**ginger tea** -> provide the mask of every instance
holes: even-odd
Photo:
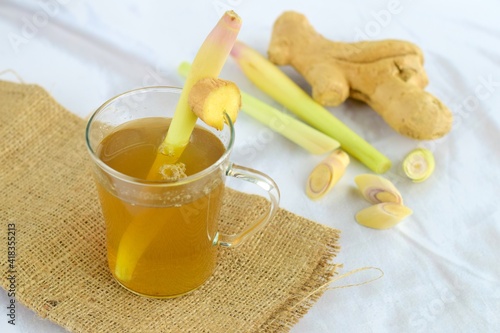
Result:
[[[217,252],[217,223],[224,186],[222,169],[215,169],[212,175],[203,177],[203,182],[195,180],[182,186],[154,188],[138,194],[145,197],[144,203],[129,200],[115,193],[127,193],[126,183],[104,185],[97,181],[101,204],[106,223],[108,261],[111,272],[120,283],[128,289],[139,294],[154,297],[174,297],[195,289],[208,279],[214,270]],[[170,118],[146,118],[131,121],[120,126],[102,141],[97,151],[99,158],[112,169],[129,176],[140,179],[145,179],[155,158],[159,146],[169,126]],[[225,147],[215,135],[200,127],[196,127],[189,143],[178,162],[185,166],[185,175],[190,176],[204,170],[215,163],[225,153]],[[113,191],[117,186],[121,186],[120,191]]]

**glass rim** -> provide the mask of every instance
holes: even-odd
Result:
[[[211,173],[227,160],[231,152],[234,142],[235,135],[233,122],[226,112],[224,114],[225,122],[229,129],[229,141],[225,145],[225,150],[218,160],[208,167],[198,172],[176,181],[170,182],[163,180],[149,180],[141,178],[133,177],[118,171],[109,166],[100,159],[92,148],[89,137],[90,128],[96,116],[102,112],[107,107],[114,102],[124,97],[142,93],[155,91],[171,93],[180,95],[182,88],[171,86],[147,86],[126,91],[110,98],[102,104],[92,113],[87,122],[85,130],[85,138],[87,150],[95,163],[105,172],[124,181],[138,185],[143,185],[159,187],[174,187],[191,183],[202,178]]]

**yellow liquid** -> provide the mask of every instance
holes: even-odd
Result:
[[[97,181],[102,208],[106,223],[108,260],[110,270],[118,281],[128,289],[139,294],[154,297],[174,297],[194,290],[210,277],[215,267],[217,252],[217,224],[224,184],[221,171],[216,171],[205,178],[203,189],[197,188],[196,184],[183,185],[188,195],[172,203],[147,204],[125,201]],[[124,174],[142,179],[146,177],[155,158],[159,146],[168,128],[170,120],[165,118],[149,118],[130,122],[123,125],[103,140],[97,152],[101,160],[114,169]],[[185,163],[187,176],[203,170],[215,163],[225,151],[225,147],[215,135],[200,127],[196,127],[189,143],[178,162]],[[125,279],[117,273],[117,258],[119,254],[123,256],[119,264],[132,268],[130,276]],[[168,189],[162,189],[162,195],[169,197]]]

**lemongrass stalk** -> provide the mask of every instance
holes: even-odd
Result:
[[[339,142],[319,131],[296,119],[282,112],[252,96],[244,92],[240,91],[242,100],[241,110],[278,133],[284,136],[308,151],[313,154],[321,154],[335,150],[340,146]],[[178,66],[178,71],[181,76],[186,77],[191,67],[190,62],[183,62]]]
[[[241,26],[241,20],[237,14],[232,11],[228,11],[222,17],[207,37],[198,52],[193,62],[193,66],[189,74],[181,94],[171,123],[165,139],[160,148],[154,163],[149,172],[148,179],[160,179],[163,165],[175,163],[187,144],[195,125],[197,118],[188,106],[188,96],[192,86],[201,78],[214,77],[218,76],[236,39]],[[153,215],[153,210],[147,210],[132,220],[121,238],[117,253],[116,263],[114,271],[117,278],[122,281],[128,281],[132,279],[136,265],[155,237],[162,229],[168,218],[166,217],[160,221],[150,220]]]
[[[340,147],[340,143],[336,140],[315,129],[300,121],[293,118],[250,95],[242,93],[242,111],[251,116],[268,127],[292,141],[313,154],[323,154],[334,150]]]
[[[391,166],[391,161],[334,116],[322,106],[316,102],[284,73],[276,66],[256,51],[240,42],[236,42],[231,52],[231,54],[247,77],[259,88],[278,102],[312,126],[340,142],[342,149],[374,171],[378,173],[385,173]]]
[[[197,53],[192,65],[192,70],[188,73],[187,78],[180,96],[173,118],[166,136],[160,147],[159,152],[147,178],[150,179],[155,179],[160,177],[159,169],[165,164],[171,164],[176,162],[184,150],[188,142],[196,123],[197,117],[191,110],[188,104],[188,96],[192,86],[200,79],[210,77],[217,78],[225,62],[241,28],[241,19],[234,11],[227,11],[207,37]]]

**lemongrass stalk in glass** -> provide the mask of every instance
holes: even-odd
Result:
[[[247,77],[260,89],[312,126],[340,142],[342,149],[357,159],[373,171],[379,173],[385,173],[391,166],[391,161],[371,145],[335,117],[327,110],[315,101],[276,66],[256,51],[240,42],[236,42],[231,54]]]
[[[163,165],[175,163],[182,153],[188,142],[195,125],[197,117],[191,110],[188,104],[188,96],[192,86],[199,80],[203,78],[218,77],[241,28],[241,19],[234,11],[227,11],[219,21],[216,26],[208,36],[199,50],[192,64],[192,69],[188,74],[171,124],[164,141],[161,145],[156,159],[148,175],[148,179],[157,179],[161,177],[161,173],[159,171]]]
[[[252,96],[240,90],[242,102],[241,110],[260,122],[313,154],[322,154],[333,151],[339,147],[340,143],[334,139],[298,120],[284,113]],[[191,68],[190,62],[183,62],[178,66],[178,71],[181,76],[186,77]]]
[[[217,77],[225,62],[241,28],[241,20],[237,14],[232,11],[227,11],[210,33],[200,48],[193,62],[193,67],[189,74],[183,89],[167,134],[164,141],[160,147],[156,158],[149,172],[148,179],[153,180],[161,179],[162,175],[161,170],[164,165],[175,163],[187,144],[196,123],[197,117],[191,110],[188,104],[188,97],[192,86],[202,78]],[[149,225],[146,233],[140,221],[146,220],[147,216],[140,216],[132,221],[125,231],[120,241],[116,259],[115,274],[119,279],[127,281],[132,278],[137,262],[154,238],[163,227],[162,223],[157,223]]]

